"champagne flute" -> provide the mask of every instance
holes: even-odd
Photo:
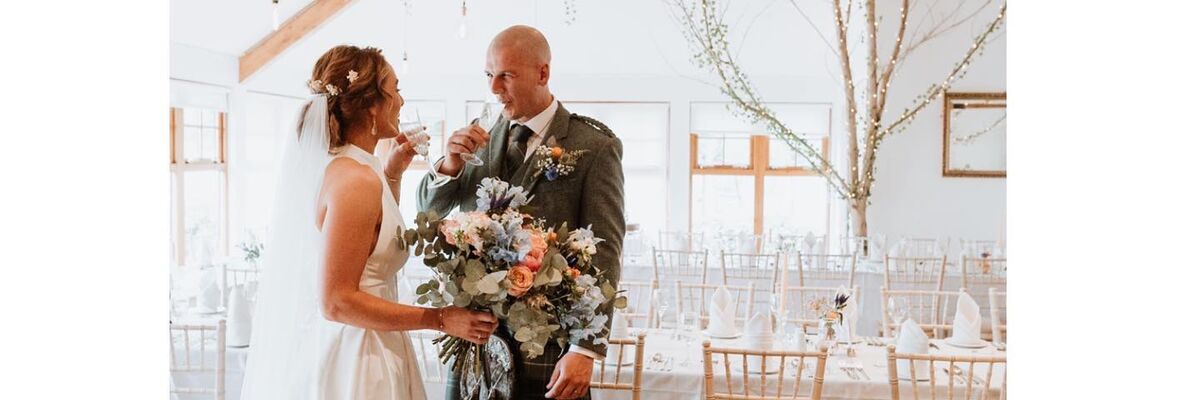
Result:
[[[654,289],[652,294],[654,302],[656,308],[657,324],[659,328],[662,328],[665,317],[670,308],[670,304],[666,295],[666,289],[658,288],[660,289]]]
[[[476,121],[476,125],[485,131],[489,131],[497,121],[500,113],[496,106],[500,103],[484,101],[479,118]],[[472,153],[461,153],[460,156],[468,165],[479,166],[485,164],[479,157]]]
[[[434,163],[429,157],[428,153],[429,149],[429,136],[424,132],[427,128],[424,124],[420,115],[419,109],[414,105],[412,108],[416,122],[401,123],[400,127],[402,132],[413,146],[414,150],[420,155],[425,157],[427,166],[433,178],[428,185],[432,188],[440,187],[450,182],[451,178],[437,173]]]

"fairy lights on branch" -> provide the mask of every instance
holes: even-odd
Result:
[[[844,178],[815,147],[782,123],[761,99],[734,58],[728,39],[729,28],[718,13],[717,0],[674,0],[676,15],[693,50],[693,62],[701,68],[712,71],[720,80],[720,91],[732,100],[735,113],[753,123],[764,123],[774,136],[782,140],[802,157],[842,197],[849,200],[865,232],[865,214],[875,177],[875,164],[882,139],[903,130],[919,112],[948,89],[950,85],[965,74],[972,59],[982,54],[982,48],[997,34],[1006,16],[1006,3],[1001,6],[998,14],[981,34],[976,37],[968,51],[940,84],[935,84],[914,99],[913,105],[903,110],[895,121],[884,121],[891,85],[898,66],[913,49],[971,19],[990,4],[989,0],[963,18],[956,19],[961,5],[948,15],[938,14],[939,20],[911,46],[904,47],[912,6],[910,0],[900,0],[898,24],[894,41],[884,41],[892,50],[881,62],[879,51],[880,33],[875,0],[861,0],[857,5],[864,18],[865,37],[860,39],[868,48],[864,88],[857,86],[851,63],[848,34],[854,1],[833,0],[833,14],[837,38],[836,51],[841,68],[845,96],[847,143],[849,175]],[[797,10],[807,19],[807,15],[797,6]]]

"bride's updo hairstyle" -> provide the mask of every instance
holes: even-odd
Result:
[[[328,104],[328,125],[331,150],[346,144],[346,132],[352,124],[367,124],[371,119],[369,108],[385,99],[385,93],[397,89],[382,87],[388,64],[380,50],[372,47],[360,47],[349,45],[341,45],[330,49],[319,58],[314,66],[308,85],[313,94],[324,94]],[[306,114],[311,103],[305,105],[301,115]],[[303,116],[300,123],[300,131],[303,127]]]

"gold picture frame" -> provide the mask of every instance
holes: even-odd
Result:
[[[1006,177],[1006,92],[947,92],[944,96],[943,120],[942,173],[943,177]]]

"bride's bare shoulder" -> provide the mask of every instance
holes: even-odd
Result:
[[[369,199],[373,198],[377,200],[382,193],[382,183],[372,168],[348,158],[335,158],[327,167],[325,175],[325,192],[332,197],[336,197],[351,200]]]

